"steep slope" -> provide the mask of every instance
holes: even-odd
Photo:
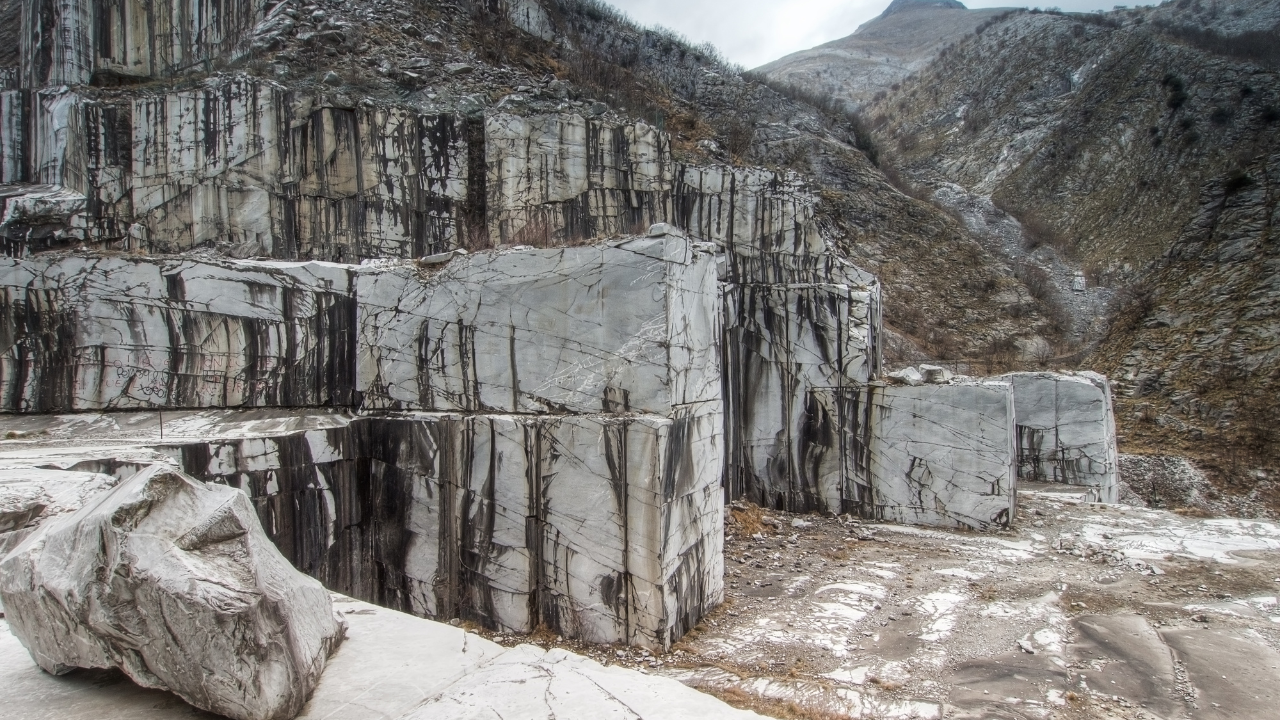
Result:
[[[1280,465],[1274,420],[1258,403],[1275,395],[1276,307],[1280,300],[1273,283],[1274,159],[1280,148],[1279,2],[1256,0],[1218,9],[1182,1],[1164,6],[1085,16],[1021,11],[962,41],[896,92],[868,107],[872,125],[909,176],[940,192],[940,201],[990,201],[1015,216],[1041,264],[1064,263],[1083,269],[1091,286],[1099,283],[1117,288],[1116,316],[1099,350],[1084,364],[1121,377],[1120,424],[1130,442],[1148,447],[1175,445],[1199,454],[1251,489]]]
[[[821,92],[859,107],[896,88],[908,76],[922,69],[938,56],[943,49],[959,41],[980,26],[1008,12],[1004,9],[967,10],[962,3],[951,0],[895,0],[880,16],[864,24],[852,35],[775,60],[754,70],[773,82],[798,85]]]

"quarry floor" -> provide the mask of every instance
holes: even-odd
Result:
[[[1068,486],[1022,485],[1014,527],[1003,533],[975,533],[888,525],[731,506],[726,525],[726,602],[668,653],[577,643],[547,635],[513,636],[467,627],[507,649],[528,643],[571,650],[618,669],[633,669],[683,682],[744,708],[781,718],[1025,718],[1154,720],[1280,717],[1280,525],[1266,521],[1188,517],[1164,510],[1085,503],[1083,494]],[[158,417],[138,414],[49,417],[42,426],[0,424],[0,462],[66,465],[83,456],[86,447],[109,444],[122,457],[155,460],[145,448],[159,439]],[[340,413],[319,413],[283,420],[272,413],[205,413],[165,413],[164,439],[239,437],[341,425],[351,418]],[[48,698],[65,693],[86,699],[80,686],[36,691],[24,707],[0,704],[0,717],[77,717]],[[25,672],[35,667],[15,645],[11,670]],[[157,700],[158,718],[183,716]],[[86,716],[107,717],[96,702],[83,706]]]
[[[672,677],[743,707],[783,718],[1157,719],[1272,718],[1280,716],[1280,525],[1248,520],[1187,518],[1167,511],[1091,504],[1069,486],[1026,486],[1019,492],[1019,519],[1008,533],[984,534],[883,525],[734,506],[726,533],[726,603],[668,654],[655,655],[628,649],[585,646],[543,636],[541,644],[565,646],[604,662]],[[528,640],[498,636],[499,643],[512,644]]]

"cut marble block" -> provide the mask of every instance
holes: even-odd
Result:
[[[260,0],[118,0],[109,3],[95,0],[26,0],[27,10],[22,15],[22,79],[27,86],[88,84],[97,77],[159,78],[173,76],[218,57],[234,58],[250,30],[264,18],[268,3]]]
[[[814,391],[813,398],[815,409],[808,455],[820,493],[832,504],[839,501],[844,512],[891,522],[984,530],[1008,526],[1016,510],[1016,461],[1013,386],[1007,382],[983,381],[912,387],[874,383],[858,388]]]
[[[719,399],[719,305],[713,256],[694,251],[682,236],[631,239],[599,246],[476,254],[458,257],[434,273],[407,264],[360,273],[356,281],[361,331],[359,383],[365,410],[399,410],[560,413],[636,412],[666,415],[676,406]]]
[[[172,691],[194,706],[239,720],[273,720],[296,717],[319,680],[329,656],[342,640],[345,628],[323,586],[292,569],[263,533],[248,500],[238,489],[202,484],[167,467],[155,467],[136,474],[66,518],[45,523],[0,561],[0,590],[10,628],[46,672],[62,675],[76,668],[118,668],[143,687]]]
[[[668,135],[644,123],[620,124],[565,113],[526,117],[492,113],[485,119],[489,234],[494,243],[547,245],[573,239],[602,237],[638,231],[669,216],[674,170]]]
[[[841,504],[821,488],[810,454],[811,437],[821,412],[812,405],[812,388],[842,388],[869,381],[879,367],[879,287],[874,278],[851,275],[853,282],[838,284],[730,284],[725,287],[725,390],[727,455],[726,492],[730,498],[745,497],[758,504],[796,512],[823,511],[840,512]]]
[[[12,332],[0,358],[0,409],[11,412],[44,412],[116,409],[251,406],[296,406],[353,404],[355,308],[348,267],[321,263],[202,262],[117,256],[41,256],[26,260],[0,259],[0,322]]]
[[[1011,373],[1000,378],[1013,383],[1017,430],[1019,479],[1035,482],[1057,482],[1092,488],[1095,501],[1116,503],[1118,458],[1110,385],[1105,377],[1092,372],[1064,373]]]
[[[491,628],[527,632],[543,624],[570,638],[668,647],[722,600],[721,418],[717,401],[677,407],[669,418],[646,415],[547,416],[418,414],[395,418],[360,418],[347,426],[268,437],[180,444],[167,450],[195,476],[244,488],[253,499],[264,527],[290,562],[335,590],[421,616],[470,619]]]

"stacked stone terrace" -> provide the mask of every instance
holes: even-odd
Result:
[[[100,95],[82,85],[103,75],[161,79],[240,48],[233,40],[267,17],[262,2],[164,2],[92,2],[26,3],[22,80],[0,96],[0,240],[0,404],[7,427],[92,428],[36,447],[72,446],[55,467],[121,478],[155,461],[176,463],[193,476],[246,489],[270,538],[293,564],[339,592],[429,617],[459,617],[513,632],[543,627],[592,641],[668,647],[722,599],[723,502],[744,497],[768,507],[983,529],[1012,521],[1018,475],[1113,487],[1114,443],[1108,400],[1078,409],[1071,400],[1022,419],[1020,393],[1037,396],[1033,384],[1006,379],[907,387],[879,382],[880,283],[831,252],[813,223],[814,198],[798,177],[750,168],[688,166],[672,161],[669,138],[653,127],[566,115],[423,115],[405,107],[349,106],[249,76],[211,76],[195,91],[133,90]],[[168,435],[159,414],[229,423],[234,432]],[[17,445],[0,460],[28,472],[51,463]],[[1067,414],[1088,433],[1058,433]],[[141,40],[138,27],[171,28]],[[114,34],[90,33],[94,23],[108,22]]]

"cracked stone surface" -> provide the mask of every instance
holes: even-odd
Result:
[[[347,638],[330,658],[323,676],[298,718],[304,720],[364,720],[373,717],[397,720],[488,717],[532,719],[619,717],[647,720],[753,720],[762,716],[730,707],[675,680],[602,663],[564,650],[525,645],[509,648],[463,630],[335,595],[332,602],[348,624]],[[107,720],[170,720],[174,718],[216,718],[167,694],[132,684],[118,675],[102,671],[81,671],[55,679],[37,669],[0,619],[0,681],[9,692],[6,709],[19,717],[50,716]]]
[[[1021,718],[1027,720],[1195,720],[1230,717],[1269,718],[1280,687],[1280,633],[1280,527],[1265,521],[1187,518],[1169,512],[1087,502],[1088,488],[1055,483],[1025,483],[1019,494],[1019,517],[1009,530],[981,534],[790,514],[733,505],[726,538],[726,604],[655,670],[707,690],[734,691],[795,704],[805,712],[861,718]]]
[[[355,311],[349,267],[320,263],[204,262],[176,259],[44,255],[24,260],[0,258],[0,284],[6,296],[1,320],[10,333],[0,361],[0,407],[11,413],[182,407],[350,405],[354,381]]]
[[[239,720],[270,720],[295,717],[320,678],[327,659],[343,638],[344,627],[322,585],[293,569],[262,532],[248,497],[239,490],[200,482],[159,465],[134,475],[69,517],[44,524],[0,561],[0,591],[9,628],[46,672],[59,676],[78,668],[119,669],[143,687],[172,691],[194,706]]]
[[[955,381],[945,385],[900,386],[875,382],[858,389],[814,393],[816,402],[827,408],[826,422],[814,445],[813,461],[820,490],[841,507],[841,512],[900,523],[991,530],[1009,525],[1016,507],[1016,465],[1013,385],[998,381]]]
[[[637,412],[667,414],[676,406],[719,400],[718,300],[712,255],[692,252],[684,237],[635,238],[602,246],[553,250],[478,254],[455,259],[433,276],[422,280],[411,265],[361,274],[356,281],[361,331],[359,387],[366,409],[543,413]]]
[[[1093,488],[1097,501],[1115,503],[1118,497],[1117,477],[1119,462],[1110,384],[1105,377],[1092,372],[1068,373],[1016,373],[1001,377],[1013,383],[1018,449],[1018,474],[1020,480],[1034,482],[1060,482]]]

